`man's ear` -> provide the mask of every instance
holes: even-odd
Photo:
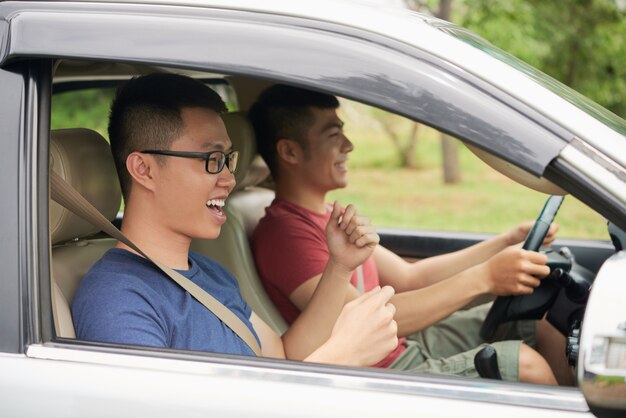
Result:
[[[154,190],[154,181],[153,177],[156,164],[155,159],[150,156],[137,152],[133,152],[126,158],[126,168],[135,182],[150,190]]]
[[[277,141],[276,147],[278,158],[290,164],[297,164],[301,161],[303,156],[303,152],[302,148],[299,143],[293,140],[287,139],[281,139]]]

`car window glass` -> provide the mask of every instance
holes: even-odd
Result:
[[[340,114],[345,123],[345,133],[355,146],[349,157],[348,187],[331,193],[330,198],[354,204],[379,227],[494,233],[506,231],[523,221],[535,219],[546,199],[546,195],[518,184],[485,164],[459,141],[453,139],[453,146],[457,148],[460,180],[453,184],[444,184],[441,132],[402,117],[351,101],[342,100]],[[572,196],[567,196],[557,218],[560,229],[559,236],[592,239],[607,239],[606,224],[600,216]]]

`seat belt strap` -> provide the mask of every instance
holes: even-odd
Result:
[[[62,206],[101,229],[105,233],[125,244],[153,263],[175,282],[190,294],[216,316],[248,345],[257,356],[261,356],[261,350],[258,341],[252,332],[241,319],[220,302],[200,287],[179,273],[167,266],[149,257],[124,235],[77,191],[55,172],[51,171],[50,175],[51,193],[51,198]]]
[[[356,270],[357,276],[357,283],[356,287],[359,293],[361,294],[365,293],[365,289],[364,274],[362,265],[359,265]]]

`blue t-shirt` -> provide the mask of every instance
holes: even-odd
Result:
[[[161,347],[245,355],[254,355],[253,351],[229,328],[211,312],[148,260],[124,249],[112,248],[90,269],[83,279],[72,304],[72,312],[77,338],[84,340],[113,343]],[[252,310],[242,298],[237,282],[227,270],[217,263],[192,251],[189,255],[190,269],[178,272],[202,288],[227,307],[247,325],[258,339],[249,320]]]

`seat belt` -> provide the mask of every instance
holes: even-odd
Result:
[[[51,198],[64,207],[97,227],[114,238],[122,242],[153,263],[175,282],[203,305],[244,341],[257,356],[261,356],[261,350],[257,340],[252,332],[241,319],[220,302],[196,284],[171,268],[149,257],[126,237],[107,219],[77,191],[55,172],[50,171]]]
[[[359,265],[356,270],[357,276],[357,283],[356,287],[359,293],[361,294],[365,293],[364,273],[362,265]]]

